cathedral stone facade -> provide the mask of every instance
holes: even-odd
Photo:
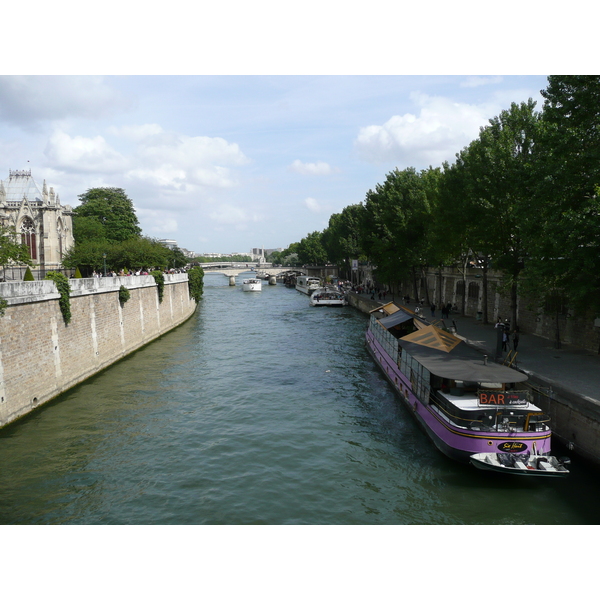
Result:
[[[6,226],[13,227],[23,243],[27,245],[35,269],[46,271],[61,268],[62,258],[68,249],[74,244],[72,218],[72,209],[69,205],[61,206],[58,194],[55,193],[52,187],[48,188],[44,179],[41,191],[31,174],[31,170],[9,170],[9,178],[0,181],[0,222]]]

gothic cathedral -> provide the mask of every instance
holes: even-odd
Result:
[[[31,170],[10,170],[8,179],[0,180],[0,220],[4,226],[14,227],[22,242],[27,245],[35,268],[47,271],[60,268],[63,255],[74,243],[72,227],[72,209],[69,205],[61,206],[59,198],[51,186],[48,190],[45,179],[41,191],[32,177]]]

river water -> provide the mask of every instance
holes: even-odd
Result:
[[[206,274],[204,296],[195,315],[183,325],[18,422],[0,431],[0,524],[599,524],[599,473],[575,460],[567,480],[531,480],[501,477],[450,461],[436,450],[397,399],[366,352],[363,340],[368,317],[352,308],[310,308],[307,296],[281,285],[264,286],[261,293],[245,293],[221,274]]]

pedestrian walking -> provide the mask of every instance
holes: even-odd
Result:
[[[518,346],[520,337],[519,334],[519,328],[517,325],[513,334],[513,348],[516,353]]]

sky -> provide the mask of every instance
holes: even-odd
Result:
[[[513,0],[497,5],[464,0],[451,4],[436,2],[416,6],[373,0],[369,7],[336,0],[306,0],[300,5],[258,0],[252,3],[223,0],[217,5],[194,5],[176,0],[158,10],[132,2],[108,0],[100,8],[80,15],[70,2],[36,4],[36,19],[28,19],[25,39],[21,27],[6,27],[0,42],[0,179],[7,179],[9,170],[30,169],[37,183],[54,187],[63,205],[78,206],[78,196],[95,187],[122,187],[133,202],[144,236],[175,240],[180,247],[199,253],[248,253],[251,248],[284,248],[315,231],[325,230],[331,215],[359,202],[394,169],[440,167],[478,136],[479,128],[512,104],[535,99],[540,109],[548,72],[595,72],[594,21],[579,19],[576,1],[561,15]],[[6,23],[23,21],[22,9],[8,5],[2,16]],[[572,56],[592,62],[573,69]]]
[[[512,104],[534,99],[542,106],[540,91],[548,85],[546,76],[292,75],[175,75],[163,76],[11,75],[0,77],[0,177],[6,179],[9,169],[30,169],[38,185],[45,180],[59,195],[61,204],[79,205],[78,196],[93,187],[122,187],[133,202],[144,235],[177,240],[179,246],[200,253],[247,253],[252,247],[282,248],[328,226],[329,217],[351,204],[357,204],[393,169],[440,167],[444,161],[454,162],[455,154],[478,136],[479,128]]]

